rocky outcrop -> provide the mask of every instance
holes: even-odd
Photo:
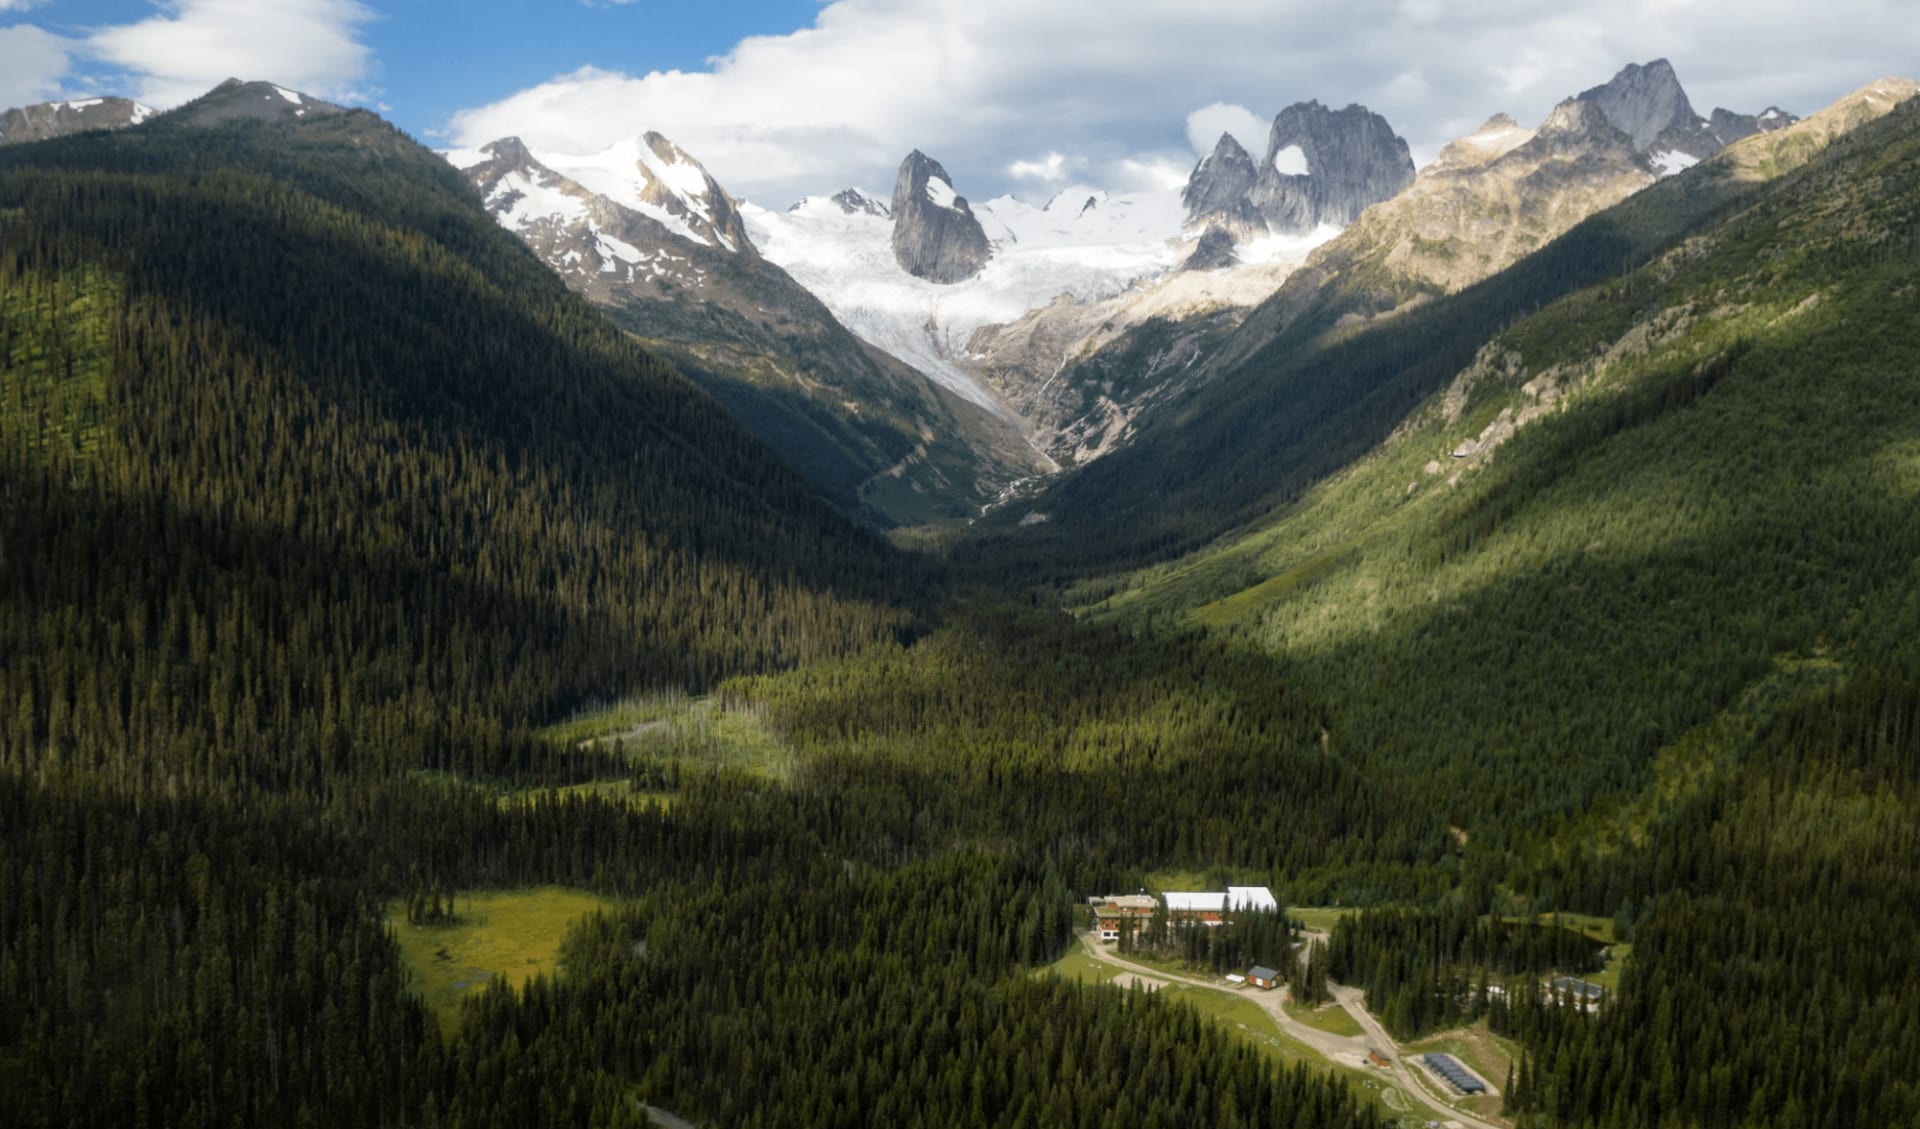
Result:
[[[345,112],[343,107],[264,81],[244,82],[235,78],[229,78],[204,95],[171,112],[167,119],[179,124],[204,127],[238,121],[284,121],[331,115]]]
[[[1613,125],[1628,135],[1636,151],[1651,154],[1660,172],[1671,174],[1711,156],[1722,148],[1756,133],[1785,128],[1800,119],[1774,106],[1755,116],[1718,108],[1706,119],[1696,113],[1669,61],[1660,58],[1646,64],[1629,64],[1607,83],[1582,92],[1577,98],[1598,107]]]
[[[1223,133],[1211,154],[1200,161],[1191,174],[1182,195],[1182,203],[1186,207],[1188,228],[1204,227],[1224,232],[1233,240],[1247,240],[1267,234],[1266,221],[1252,202],[1251,196],[1259,178],[1259,171],[1252,158],[1231,134]]]
[[[1235,237],[1219,226],[1212,226],[1207,229],[1198,241],[1194,251],[1183,264],[1181,269],[1191,271],[1208,271],[1229,268],[1238,264],[1239,260],[1235,253]]]
[[[155,113],[151,108],[124,98],[105,97],[76,99],[45,103],[7,110],[0,114],[0,145],[33,142],[85,131],[123,128],[139,124]]]
[[[1335,111],[1313,101],[1290,106],[1277,115],[1270,131],[1268,153],[1250,199],[1275,233],[1306,233],[1324,225],[1345,227],[1371,205],[1395,196],[1414,180],[1415,168],[1405,141],[1395,134],[1384,118],[1357,104]]]
[[[840,191],[829,199],[847,215],[863,214],[881,218],[891,218],[891,211],[886,204],[858,189],[851,188]],[[795,204],[791,210],[797,210],[803,206],[804,202]]]
[[[1664,131],[1690,128],[1701,122],[1685,93],[1671,64],[1666,59],[1657,59],[1645,65],[1629,64],[1605,84],[1588,89],[1576,97],[1597,106],[1611,123],[1629,136],[1637,150],[1647,151]]]
[[[658,134],[650,133],[591,156],[540,155],[514,137],[450,156],[480,192],[490,212],[575,290],[711,394],[842,508],[884,525],[972,517],[1010,483],[1037,472],[1042,462],[1013,424],[948,392],[908,366],[859,340],[813,295],[756,250],[733,200],[692,157]],[[861,212],[879,203],[856,192],[834,202]]]
[[[1475,132],[1454,142],[1405,191],[1365,212],[1337,238],[1318,248],[1211,360],[1217,372],[1242,362],[1311,308],[1342,310],[1342,324],[1355,324],[1460,289],[1502,270],[1587,217],[1656,182],[1654,165],[1595,103],[1572,98],[1558,106],[1536,130],[1523,130],[1507,115],[1496,115]]]
[[[1345,227],[1369,206],[1396,195],[1413,181],[1416,172],[1407,146],[1382,117],[1356,104],[1336,112],[1315,101],[1289,106],[1274,119],[1264,160],[1258,164],[1231,135],[1222,135],[1213,152],[1197,164],[1182,195],[1189,230],[1220,229],[1239,242],[1274,234],[1303,234],[1324,226]]]
[[[984,229],[964,198],[956,194],[950,178],[940,163],[915,150],[901,163],[890,209],[894,223],[892,246],[896,262],[910,274],[935,283],[948,284],[963,281],[979,273],[992,254]]]

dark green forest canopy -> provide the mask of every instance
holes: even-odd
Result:
[[[1528,1125],[1916,1125],[1920,783],[1919,445],[1919,147],[1912,113],[1864,129],[1802,172],[1735,193],[1681,177],[1461,301],[1478,314],[1329,344],[1356,381],[1234,473],[1250,485],[1197,506],[1205,463],[1082,544],[972,561],[971,587],[848,526],[709,399],[602,321],[490,221],[451,169],[365,113],[295,123],[192,129],[176,120],[0,153],[0,1000],[0,1117],[4,1124],[637,1124],[639,1098],[714,1125],[1375,1125],[1379,1116],[1330,1076],[1275,1064],[1188,1007],[1033,975],[1068,943],[1072,901],[1176,872],[1271,884],[1286,900],[1387,906],[1343,929],[1329,960],[1402,1035],[1479,1013],[1526,1048],[1510,1107]],[[1762,313],[1821,294],[1800,320],[1702,323],[1698,356],[1657,358],[1528,432],[1419,521],[1341,509],[1347,541],[1279,544],[1106,584],[1113,606],[1081,619],[995,594],[982,580],[1187,546],[1357,464],[1495,338],[1533,370],[1602,352],[1650,313],[1734,291]],[[448,1042],[409,990],[383,917],[389,900],[548,882],[586,887],[619,902],[570,937],[560,978],[487,990]],[[792,764],[779,779],[712,768],[698,747],[651,738],[573,746],[537,732],[585,703],[672,686],[763,719]],[[1641,521],[1660,481],[1714,482],[1730,505],[1709,538],[1629,557],[1567,553],[1583,500]],[[1500,919],[1550,908],[1608,916],[1635,947],[1608,1005],[1591,1017],[1526,990],[1546,974],[1591,968],[1589,941]],[[1285,930],[1240,929],[1203,959],[1285,961]],[[1476,578],[1472,597],[1432,608],[1394,603],[1411,579]],[[1450,427],[1480,429],[1521,392],[1490,379]]]
[[[546,786],[666,775],[612,750],[570,749],[532,732],[582,704],[657,685],[689,688],[907,645],[932,618],[940,574],[848,525],[706,397],[607,325],[494,225],[441,162],[368,115],[193,129],[174,122],[5,151],[0,166],[0,961],[0,1120],[10,1125],[391,1124],[613,1124],[637,1118],[636,1094],[721,1124],[1048,1124],[1117,1099],[1146,1117],[1242,1124],[1373,1124],[1335,1082],[1277,1068],[1184,1011],[1028,980],[1026,969],[1064,946],[1069,890],[1044,853],[961,851],[950,829],[884,852],[872,830],[897,792],[887,771],[809,790],[696,772],[681,780],[672,814],[602,796],[541,792]],[[628,900],[603,952],[583,938],[570,950],[567,981],[482,1005],[450,1045],[410,993],[382,919],[388,899],[542,881],[580,884]],[[740,1071],[779,1063],[777,1081],[742,1089]]]

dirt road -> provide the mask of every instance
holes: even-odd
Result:
[[[1304,1044],[1330,1061],[1349,1066],[1366,1066],[1368,1048],[1379,1049],[1392,1059],[1391,1071],[1404,1094],[1432,1110],[1443,1124],[1453,1122],[1470,1129],[1502,1129],[1494,1124],[1457,1111],[1432,1094],[1415,1074],[1416,1068],[1406,1062],[1404,1052],[1363,1006],[1363,994],[1358,988],[1329,985],[1335,1001],[1361,1025],[1366,1037],[1341,1036],[1305,1025],[1284,1012],[1282,993],[1267,991],[1244,991],[1236,993],[1258,1004],[1292,1040]],[[1131,962],[1115,954],[1094,932],[1080,934],[1086,949],[1100,960],[1132,974],[1145,987],[1153,982],[1176,983],[1219,991],[1230,991],[1214,981],[1168,972]]]

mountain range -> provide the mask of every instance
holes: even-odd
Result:
[[[1782,110],[1697,117],[1670,64],[1657,59],[1571,98],[1533,130],[1498,114],[1419,171],[1386,120],[1362,107],[1298,103],[1276,114],[1259,162],[1228,135],[1196,165],[1180,192],[1113,197],[1100,189],[1067,187],[1038,208],[1008,197],[971,204],[939,161],[916,151],[903,160],[890,199],[850,188],[776,212],[737,201],[703,171],[689,173],[683,194],[646,170],[635,154],[672,150],[666,169],[699,166],[657,133],[586,158],[526,154],[512,139],[450,157],[473,174],[500,216],[580,289],[676,358],[832,495],[888,524],[971,518],[986,506],[1127,445],[1144,416],[1244,362],[1313,302],[1340,301],[1342,318],[1370,318],[1487,277],[1597,211],[1741,138],[1796,121]],[[617,208],[657,211],[620,239],[629,263],[597,241]],[[509,146],[520,182],[585,184],[556,196],[526,187],[502,188],[499,146]],[[815,341],[804,361],[779,352],[796,338]],[[579,202],[597,196],[601,211],[589,216]],[[711,312],[696,325],[683,324],[692,309]]]
[[[267,83],[229,82],[174,110],[34,107],[6,119],[52,135],[0,146],[0,1010],[0,1125],[715,1125],[1393,1125],[1415,1104],[1478,1126],[1843,1128],[1920,1120],[1920,837],[1920,84],[1884,78],[1808,115],[1698,113],[1659,61],[1568,99],[1532,127],[1498,114],[1418,170],[1376,114],[1303,102],[1278,114],[1261,161],[1222,141],[1177,191],[1120,195],[1074,185],[1041,203],[966,197],[966,172],[910,152],[890,196],[843,188],[777,211],[732,197],[692,154],[656,132],[584,157],[510,140],[438,155],[375,116]],[[1164,913],[1101,943],[1088,897],[1265,884],[1283,909],[1185,929]],[[1393,1067],[1438,1045],[1501,1093],[1442,1097]],[[1287,980],[1291,1004],[1227,974],[1259,965]]]

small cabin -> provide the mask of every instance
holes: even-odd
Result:
[[[1277,985],[1280,975],[1278,971],[1264,966],[1256,965],[1250,969],[1246,980],[1255,987],[1263,989],[1272,989]]]

